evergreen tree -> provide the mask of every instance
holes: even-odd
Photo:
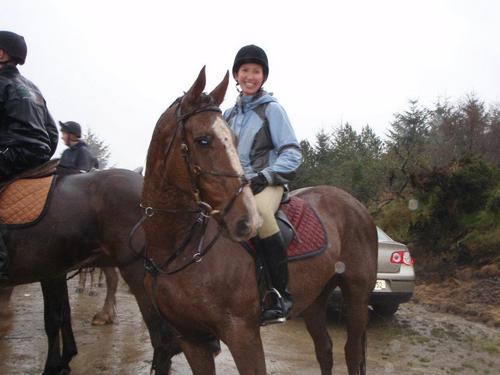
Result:
[[[103,141],[89,128],[83,137],[83,139],[87,144],[91,153],[96,157],[99,163],[99,169],[106,169],[109,163],[109,159],[111,155],[108,145]]]
[[[475,96],[471,95],[458,107],[459,117],[457,132],[457,144],[460,154],[460,158],[468,158],[483,154],[484,149],[485,135],[488,124],[488,113],[483,102],[477,99]]]

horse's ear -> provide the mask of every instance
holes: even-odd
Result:
[[[227,71],[225,76],[221,83],[210,93],[210,95],[215,101],[218,107],[223,102],[227,89],[229,81],[229,71]]]
[[[185,109],[199,98],[203,91],[205,87],[206,81],[205,66],[203,66],[196,80],[192,86],[189,90],[184,96],[181,103],[181,108]]]

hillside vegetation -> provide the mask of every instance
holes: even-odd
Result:
[[[337,186],[351,193],[369,208],[379,226],[395,239],[409,245],[417,261],[416,265],[422,276],[426,273],[448,276],[459,267],[467,265],[479,266],[500,261],[500,107],[486,104],[472,95],[456,103],[439,102],[432,108],[425,107],[412,100],[404,112],[395,114],[384,141],[367,125],[358,133],[348,122],[330,131],[320,131],[313,145],[307,141],[300,142],[305,159],[292,188],[325,184]]]

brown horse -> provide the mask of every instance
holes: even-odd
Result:
[[[44,314],[49,345],[44,374],[63,374],[69,372],[69,361],[78,352],[71,328],[71,320],[66,279],[67,272],[83,267],[119,267],[122,276],[135,296],[149,331],[154,350],[153,369],[160,374],[168,374],[171,356],[177,353],[178,349],[167,325],[157,313],[144,291],[143,283],[144,271],[142,255],[129,249],[129,233],[141,216],[140,201],[143,184],[143,177],[132,171],[114,169],[102,171],[58,177],[43,218],[31,226],[6,229],[3,238],[9,253],[9,271],[10,285],[15,285],[40,281],[44,298]],[[137,251],[145,244],[142,230],[136,232],[134,244]],[[62,351],[60,347],[60,337],[62,337]]]
[[[215,374],[214,360],[206,339],[213,336],[220,338],[228,346],[241,375],[266,374],[264,355],[260,334],[259,318],[261,312],[254,259],[237,242],[253,237],[259,219],[251,191],[245,185],[233,138],[218,108],[224,97],[228,83],[228,76],[208,95],[202,93],[205,85],[205,72],[203,68],[191,89],[161,116],[154,131],[149,149],[142,201],[148,219],[144,223],[148,257],[145,287],[152,300],[178,333],[178,340],[195,375]],[[344,191],[329,187],[306,188],[294,193],[308,202],[322,220],[328,234],[327,250],[317,256],[289,264],[292,292],[295,302],[293,315],[303,315],[307,328],[313,339],[322,374],[331,374],[333,366],[332,344],[326,328],[326,303],[329,292],[339,285],[347,305],[347,342],[345,348],[346,361],[350,375],[366,374],[366,331],[368,316],[368,298],[375,284],[377,259],[377,237],[375,225],[365,207]]]

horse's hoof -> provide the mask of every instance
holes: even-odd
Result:
[[[99,294],[95,291],[90,291],[89,294],[89,296],[94,297],[98,295]]]
[[[91,325],[101,326],[114,323],[113,319],[107,314],[101,314],[99,313],[95,315],[92,321]]]

